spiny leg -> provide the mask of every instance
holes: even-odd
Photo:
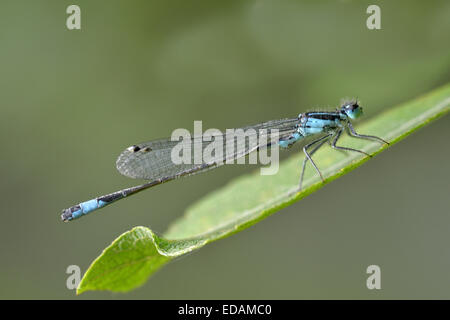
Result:
[[[324,142],[328,140],[325,139],[329,139],[331,135],[332,134],[328,134],[328,135],[322,137],[314,141],[303,147],[303,150],[306,156],[307,160],[309,160],[323,181],[324,181],[324,179],[320,171],[312,159],[310,155],[307,150],[309,148],[315,144],[322,141]],[[303,168],[301,176],[302,177],[303,176],[304,166]],[[313,150],[316,151],[316,150],[317,149]],[[300,188],[301,190],[301,185]]]
[[[363,151],[351,148],[346,147],[336,146],[337,140],[339,139],[341,135],[343,130],[341,129],[339,129],[335,135],[332,141],[331,147],[334,149],[350,151],[358,152],[366,155],[370,157],[372,157],[371,155]]]
[[[389,142],[388,142],[383,139],[376,136],[366,135],[362,135],[357,133],[350,122],[347,123],[347,127],[349,130],[348,134],[354,137],[366,139],[375,140],[386,144],[389,145]]]
[[[347,155],[348,153],[347,154],[346,150],[338,149],[333,149],[336,150],[342,153],[343,154]],[[328,141],[330,146],[331,147],[332,147],[333,139],[329,139]]]
[[[302,187],[302,183],[304,175],[306,164],[309,158],[305,157],[302,164],[302,168],[299,185],[299,191],[301,191]],[[310,156],[312,156],[322,145],[328,141],[328,139],[326,140],[324,140],[317,145],[310,153]]]

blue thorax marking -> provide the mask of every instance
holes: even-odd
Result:
[[[303,115],[300,120],[299,132],[305,136],[316,134],[324,132],[328,128],[335,128],[339,126],[342,119],[340,113],[330,112],[310,112]]]
[[[309,112],[298,115],[299,121],[297,131],[288,138],[284,140],[280,140],[279,143],[280,147],[286,148],[290,146],[299,140],[307,136],[317,134],[324,132],[328,129],[335,128],[341,126],[341,121],[346,120],[346,117],[339,112]]]

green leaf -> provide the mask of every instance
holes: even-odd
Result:
[[[237,178],[224,187],[208,195],[187,209],[185,215],[174,223],[162,238],[146,227],[136,227],[117,238],[92,264],[84,276],[77,290],[78,294],[88,290],[105,290],[125,292],[142,285],[148,277],[171,259],[201,247],[210,242],[223,238],[247,228],[277,211],[299,200],[322,187],[327,183],[360,166],[370,158],[354,153],[338,152],[329,148],[321,148],[314,157],[326,180],[323,184],[310,167],[305,174],[304,189],[301,193],[296,192],[300,171],[300,165],[303,158],[300,151],[281,164],[277,175],[262,176],[258,170],[252,174]],[[450,85],[446,85],[422,97],[386,111],[374,118],[356,127],[357,132],[379,136],[390,142],[390,146],[366,140],[344,137],[340,140],[340,144],[362,150],[374,155],[390,147],[427,123],[449,112],[450,108]]]
[[[169,261],[171,257],[177,256],[193,250],[203,245],[205,241],[200,239],[175,241],[162,238],[153,233],[150,229],[143,227],[136,227],[131,230],[121,235],[107,248],[103,252],[92,264],[84,276],[77,290],[78,294],[88,290],[109,290],[119,292],[125,292],[143,284],[151,274],[158,270],[162,265]]]

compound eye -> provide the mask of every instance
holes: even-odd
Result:
[[[348,107],[346,114],[352,119],[355,119],[361,116],[362,112],[362,108],[357,105],[358,104],[354,104]]]
[[[359,108],[359,105],[357,103],[354,103],[347,105],[347,110],[352,111],[353,111]]]

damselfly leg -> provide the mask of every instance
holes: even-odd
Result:
[[[334,149],[342,150],[347,151],[352,151],[356,152],[361,153],[370,157],[371,157],[371,155],[363,151],[351,148],[338,146],[336,144],[342,133],[343,129],[339,129],[335,134],[331,144],[331,147]]]
[[[324,178],[317,166],[314,162],[311,157],[324,143],[328,141],[333,149],[341,151],[351,151],[360,153],[370,157],[373,156],[361,150],[356,149],[347,147],[337,146],[337,142],[341,136],[344,129],[343,126],[336,131],[318,139],[310,143],[303,148],[303,150],[306,156],[303,161],[299,184],[299,191],[303,190],[302,189],[302,185],[307,161],[311,161],[311,163],[316,171],[319,175],[323,182]],[[383,143],[390,144],[388,142],[376,136],[365,135],[357,134],[350,122],[347,122],[346,128],[350,136],[366,139],[375,140]],[[308,152],[308,149],[318,143],[319,144],[315,146],[312,151]]]
[[[383,139],[376,136],[366,135],[362,135],[357,133],[350,122],[347,123],[348,134],[354,137],[378,141],[386,144],[389,145],[389,142],[388,142]]]
[[[302,169],[299,184],[299,191],[301,191],[302,187],[302,183],[303,181],[306,164],[309,159],[308,157],[305,157],[302,164]],[[325,139],[322,141],[309,153],[310,157],[325,143],[329,140],[327,139]],[[330,137],[329,135],[328,138]]]
[[[305,159],[310,161],[313,166],[323,181],[325,181],[324,180],[323,176],[318,168],[312,159],[311,156],[319,147],[323,145],[323,143],[327,141],[332,135],[333,134],[328,134],[310,143],[303,147],[303,152],[305,153],[306,157]],[[316,147],[311,153],[308,153],[308,149],[314,145],[320,142],[321,142],[318,147]],[[300,180],[299,185],[299,190],[301,190],[301,185],[303,177],[303,173],[305,168],[305,163],[304,163]]]

